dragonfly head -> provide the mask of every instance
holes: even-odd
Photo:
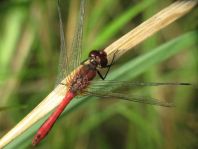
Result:
[[[107,66],[108,63],[107,56],[106,52],[101,50],[94,50],[90,52],[89,55],[89,59],[90,63],[96,66],[97,67],[103,68]]]

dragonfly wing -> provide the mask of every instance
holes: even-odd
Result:
[[[72,43],[72,52],[73,52],[71,56],[72,58],[71,60],[73,61],[72,66],[72,70],[79,66],[81,62],[82,49],[82,45],[83,31],[84,20],[85,10],[85,6],[86,0],[81,0],[80,7],[80,13],[78,17],[76,30],[74,36]]]
[[[58,12],[59,19],[60,29],[60,37],[61,41],[60,52],[59,62],[58,73],[56,84],[57,85],[70,73],[69,69],[69,65],[66,64],[70,64],[68,62],[68,52],[67,54],[65,39],[63,25],[61,11],[60,4],[60,0],[58,0],[58,6],[57,4]]]
[[[190,83],[170,82],[135,82],[123,81],[105,80],[96,80],[98,81],[93,81],[93,83],[91,84],[99,86],[100,85],[104,85],[108,84],[126,86],[172,86],[187,85],[191,85]]]
[[[102,98],[102,99],[113,98],[131,101],[136,102],[147,104],[155,105],[159,106],[168,107],[173,107],[175,106],[174,103],[167,102],[159,100],[154,98],[141,96],[131,95],[127,95],[118,93],[106,92],[99,92],[89,91],[85,91],[85,92],[86,95],[90,95]]]
[[[109,90],[113,90],[120,87],[128,89],[132,88],[143,87],[147,87],[154,86],[152,87],[159,86],[184,86],[191,85],[190,83],[186,83],[170,82],[136,82],[122,81],[106,80],[99,80],[95,81],[92,81],[91,84],[91,88],[98,89],[104,88]]]
[[[80,8],[80,12],[79,17],[77,22],[75,34],[72,43],[72,48],[66,49],[66,46],[64,33],[62,17],[61,13],[60,4],[60,0],[58,0],[58,13],[59,17],[60,29],[61,47],[59,62],[58,76],[57,78],[56,85],[60,83],[67,75],[77,67],[80,65],[82,50],[82,44],[83,30],[85,5],[85,0],[81,0]]]

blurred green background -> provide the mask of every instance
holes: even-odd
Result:
[[[68,108],[64,115],[60,118],[47,137],[37,148],[45,149],[46,148],[90,149],[94,148],[99,149],[127,149],[140,148],[154,149],[165,148],[169,149],[176,148],[183,149],[198,148],[198,121],[197,117],[198,77],[198,49],[197,45],[198,41],[197,35],[198,17],[197,7],[180,19],[159,32],[139,45],[119,59],[113,67],[107,79],[149,82],[191,82],[193,85],[189,87],[146,87],[135,91],[130,89],[124,90],[120,89],[116,90],[127,94],[134,91],[142,95],[148,95],[160,99],[174,100],[176,104],[176,108],[166,108],[123,101],[110,99],[106,100],[98,100],[90,98],[86,102],[82,102],[78,99],[72,103],[72,108]],[[0,98],[0,138],[13,127],[54,89],[57,74],[60,49],[59,23],[57,11],[57,1],[53,0],[36,0],[32,1],[28,0],[0,0]],[[174,2],[171,0],[162,1],[152,0],[143,0],[139,1],[133,0],[92,0],[88,0],[86,7],[86,12],[83,43],[83,59],[87,57],[88,52],[93,49],[102,49],[165,7]],[[67,0],[61,0],[61,6],[67,45],[69,47],[71,43],[73,34],[75,27],[75,23],[79,8],[79,2],[76,0],[71,1]],[[31,148],[31,140],[40,124],[37,124],[9,145],[7,148]]]

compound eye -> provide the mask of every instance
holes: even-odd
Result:
[[[89,53],[89,57],[95,57],[99,55],[99,52],[96,50],[94,50]]]
[[[107,55],[105,51],[101,51],[99,52],[100,56],[101,57],[107,57]]]

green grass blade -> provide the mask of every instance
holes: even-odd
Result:
[[[191,46],[195,46],[197,41],[197,31],[193,31],[188,33],[187,33],[176,38],[162,45],[139,57],[135,59],[130,61],[114,71],[111,72],[110,79],[114,79],[121,78],[124,74],[125,78],[133,78],[140,74],[144,72],[154,65],[159,63],[175,55],[186,48],[188,48]],[[134,73],[128,73],[129,71]]]
[[[98,49],[100,46],[105,44],[106,42],[107,41],[117,34],[117,33],[120,29],[124,27],[124,25],[128,23],[132,19],[147,8],[148,7],[153,4],[154,0],[149,0],[151,1],[143,1],[134,6],[129,9],[128,9],[122,14],[113,21],[102,30],[100,34],[96,37],[95,42],[90,46],[94,49]]]

